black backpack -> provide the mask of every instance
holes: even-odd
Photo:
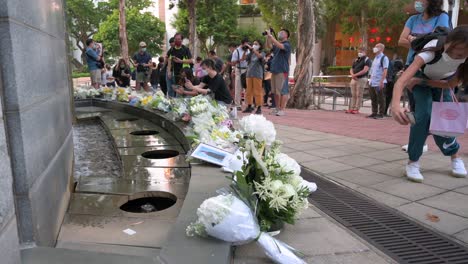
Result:
[[[386,79],[388,83],[392,82],[394,81],[396,72],[394,70],[394,61],[388,59],[389,63],[387,70],[387,74]],[[384,67],[383,62],[385,57],[389,58],[385,55],[381,57],[381,59],[380,64],[382,68]]]
[[[433,60],[426,64],[434,64],[438,62],[441,58],[444,51],[444,45],[446,41],[449,31],[450,33],[450,28],[437,26],[433,32],[419,36],[411,42],[411,47],[415,52],[413,58],[418,54],[424,52],[428,51],[435,52],[435,56]],[[433,40],[437,40],[437,43],[436,47],[424,48],[426,44]]]

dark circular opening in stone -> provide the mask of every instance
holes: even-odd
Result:
[[[159,134],[159,132],[155,130],[142,130],[140,131],[134,131],[130,133],[131,135],[140,136],[146,136]]]
[[[177,199],[175,196],[169,193],[162,193],[161,196],[144,197],[131,200],[121,206],[120,205],[120,209],[126,212],[135,213],[149,213],[161,211],[171,207],[176,203]]]
[[[178,156],[179,154],[179,152],[174,150],[155,150],[151,151],[148,151],[141,154],[144,158],[151,159],[166,159]]]
[[[116,121],[121,122],[129,121],[129,122],[138,120],[138,118],[132,117],[125,117],[127,118],[122,118],[116,119]]]

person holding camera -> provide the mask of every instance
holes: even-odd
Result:
[[[172,87],[172,84],[178,84],[180,81],[180,76],[184,68],[192,68],[193,61],[192,59],[192,55],[190,51],[187,47],[182,44],[183,37],[181,33],[176,33],[174,36],[174,46],[167,53],[168,61],[167,76],[173,81],[169,84],[168,82],[168,95],[175,98],[176,94]]]
[[[261,108],[263,101],[263,88],[262,84],[264,72],[263,64],[264,64],[265,53],[262,51],[263,47],[262,43],[257,40],[253,42],[253,46],[247,45],[250,51],[250,52],[247,56],[245,53],[243,59],[247,59],[248,65],[246,76],[247,87],[246,90],[246,100],[248,104],[247,108],[242,113],[251,113],[255,110],[252,106],[255,98],[256,111],[255,114],[261,114]]]
[[[242,39],[241,45],[233,52],[231,63],[235,69],[235,88],[234,95],[235,93],[234,100],[235,105],[239,110],[241,107],[241,96],[242,92],[246,87],[245,83],[243,83],[243,79],[246,79],[247,63],[245,59],[244,54],[249,54],[250,52],[248,46],[249,39]]]
[[[284,110],[286,106],[289,96],[288,76],[289,70],[289,64],[291,52],[291,46],[289,40],[290,32],[286,29],[282,29],[278,34],[278,40],[272,35],[273,31],[271,28],[263,33],[266,37],[266,48],[272,50],[273,54],[270,71],[272,73],[271,82],[271,86],[272,90],[275,95],[275,100],[277,108],[273,110],[271,114],[274,114],[278,116],[284,116],[285,114]]]
[[[86,43],[86,45],[87,43],[86,56],[88,67],[89,72],[90,70],[91,84],[95,89],[99,89],[101,82],[102,82],[101,69],[100,65],[102,58],[96,51],[97,47],[97,45],[93,39],[87,39]]]
[[[131,71],[125,60],[122,57],[115,66],[113,70],[113,74],[112,75],[116,81],[118,87],[126,87],[130,86]]]
[[[146,92],[150,92],[150,89],[148,84],[150,77],[150,68],[152,60],[152,56],[145,50],[147,46],[145,42],[140,42],[139,46],[140,48],[139,52],[135,53],[133,57],[132,57],[134,65],[136,66],[136,90],[140,92],[141,83],[145,84],[144,85],[144,89]]]

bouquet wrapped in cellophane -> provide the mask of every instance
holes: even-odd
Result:
[[[264,251],[269,258],[276,263],[283,264],[302,264],[307,263],[299,257],[298,252],[284,243],[272,237],[267,233],[261,231],[255,215],[249,206],[242,200],[232,194],[222,194],[217,196],[206,199],[200,206],[197,211],[198,218],[196,222],[190,224],[186,230],[188,236],[200,235],[198,236],[209,236],[238,245],[248,244],[255,241]]]

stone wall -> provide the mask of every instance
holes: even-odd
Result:
[[[0,73],[2,77],[0,84],[0,94],[2,98],[3,123],[0,127],[0,215],[3,207],[8,208],[14,203],[16,207],[16,221],[18,225],[18,238],[20,244],[44,246],[54,246],[69,200],[73,158],[72,121],[67,53],[63,4],[63,0],[0,0]],[[0,217],[0,246],[7,242],[2,239],[14,239],[14,234],[10,237],[7,229],[2,228],[4,224],[15,225],[14,211],[7,209],[8,219],[4,220]],[[10,163],[12,178],[2,172],[5,167],[7,171]],[[8,146],[9,162],[7,152],[3,152],[4,146]],[[11,191],[11,178],[13,182],[13,197]]]

